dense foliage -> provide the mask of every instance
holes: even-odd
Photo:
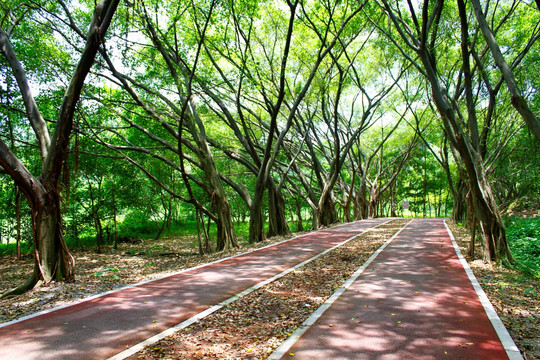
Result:
[[[524,272],[537,278],[540,278],[540,217],[532,218],[526,218],[510,217],[507,222],[507,230],[510,246],[514,255],[516,258],[518,268]]]
[[[121,1],[75,110],[66,156],[57,175],[62,216],[58,224],[70,247],[95,246],[135,238],[190,231],[197,234],[200,253],[236,247],[238,238],[253,242],[298,230],[376,216],[466,216],[471,229],[476,226],[488,245],[496,239],[496,249],[485,258],[505,257],[506,238],[499,211],[538,210],[540,146],[533,125],[523,112],[538,113],[540,13],[531,1],[507,1],[485,4],[487,18],[523,102],[516,106],[516,94],[481,26],[482,18],[469,3],[441,1],[390,4],[386,1],[144,1]],[[24,69],[39,112],[53,134],[66,88],[87,39],[85,33],[94,10],[94,1],[40,1],[30,6],[26,2],[11,0],[1,6],[0,28]],[[31,208],[11,170],[7,148],[36,179],[42,172],[39,137],[28,123],[27,103],[6,55],[0,59],[0,141],[4,144],[0,175],[0,245],[19,242],[28,250],[33,244]],[[516,221],[508,229],[509,244],[518,262],[538,274],[537,227]]]

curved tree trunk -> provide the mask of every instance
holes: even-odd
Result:
[[[505,259],[513,263],[513,258],[507,240],[504,224],[496,203],[491,187],[485,176],[485,172],[481,171],[478,175],[477,179],[471,185],[471,192],[473,196],[474,206],[474,211],[476,216],[480,221],[480,226],[482,230],[484,243],[484,252],[483,257],[485,261],[496,261]],[[480,169],[483,170],[483,166],[480,165]]]
[[[120,0],[102,0],[96,5],[86,40],[86,44],[65,93],[59,112],[54,133],[51,137],[46,123],[43,119],[32,95],[23,67],[17,58],[5,32],[0,29],[0,51],[7,59],[17,80],[27,111],[27,115],[35,134],[40,149],[42,174],[38,177],[34,176],[0,139],[0,164],[15,181],[28,200],[32,213],[35,265],[33,274],[26,283],[0,296],[5,297],[22,293],[42,282],[47,283],[55,279],[70,281],[74,279],[74,261],[66,246],[63,235],[61,212],[59,197],[59,184],[64,163],[67,159],[67,149],[73,124],[74,113],[87,75],[94,62],[95,56],[107,31]]]
[[[190,131],[198,147],[198,156],[201,162],[202,169],[204,172],[208,181],[212,192],[211,196],[212,208],[217,211],[216,218],[217,231],[216,248],[217,251],[227,250],[231,248],[238,247],[234,230],[231,210],[227,198],[226,193],[214,160],[213,155],[207,140],[207,137],[203,122],[199,115],[195,104],[191,101],[190,113],[193,118],[186,119],[185,124]]]
[[[487,179],[481,156],[467,139],[459,125],[453,108],[444,95],[435,71],[432,65],[432,57],[424,50],[419,53],[430,82],[434,101],[443,120],[446,133],[450,137],[452,144],[459,153],[469,179],[469,185],[474,205],[474,211],[482,229],[485,248],[484,253],[484,260],[508,260],[512,263],[513,259],[508,245],[503,222],[490,185]]]

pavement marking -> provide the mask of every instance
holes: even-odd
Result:
[[[298,268],[343,245],[355,238],[369,231],[396,219],[391,217],[390,219],[367,229],[316,255],[274,276],[256,284],[251,287],[246,289],[215,305],[172,327],[165,330],[107,359],[110,360],[122,360],[144,349],[145,346],[151,345],[164,338],[173,334],[178,331],[183,329],[191,325],[201,319],[219,310],[225,306],[258,289],[284,276]],[[272,244],[272,246],[277,244]]]
[[[343,285],[339,288],[314,312],[279,346],[268,358],[270,360],[276,360],[281,359],[299,339],[323,314],[357,279],[364,271],[387,246],[415,219],[412,219],[398,231],[377,250],[366,262],[351,275]]]
[[[190,271],[238,257],[254,252],[285,243],[323,230],[315,230],[310,232],[296,236],[292,238],[258,248],[249,250],[245,252],[220,259],[211,262],[180,270],[157,278],[145,280],[140,282],[115,289],[88,297],[75,300],[67,304],[40,311],[33,314],[22,317],[18,319],[0,324],[0,328],[15,324],[23,321],[43,315],[75,305],[89,301],[117,292],[142,285],[164,279],[168,277],[175,276],[184,272]],[[338,225],[328,229],[336,229],[344,226],[351,225],[362,220],[358,220],[354,222]],[[378,225],[378,226],[397,218],[391,218],[387,221]],[[376,227],[376,226],[365,230],[368,231]]]
[[[456,253],[473,287],[476,292],[483,307],[497,334],[510,360],[524,360],[519,350],[495,310],[484,291],[477,280],[472,270],[466,260],[463,256],[453,235],[445,220],[444,223],[453,245]]]

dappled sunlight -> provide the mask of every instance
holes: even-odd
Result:
[[[290,351],[298,359],[316,359],[319,351],[332,359],[440,359],[446,356],[450,358],[483,358],[498,359],[506,356],[480,303],[454,252],[443,226],[433,226],[434,221],[417,220],[404,230],[367,270],[299,341]]]
[[[42,359],[76,358],[81,359],[105,358],[167,329],[242,291],[247,288],[346,240],[363,229],[373,226],[374,221],[364,223],[355,223],[353,232],[347,225],[338,230],[325,230],[322,239],[316,234],[308,234],[285,243],[269,247],[243,255],[200,267],[191,269],[84,301],[57,311],[0,328],[0,348],[20,359],[40,353]],[[320,303],[323,299],[309,296],[301,299],[301,307],[307,310],[316,308],[311,304]],[[279,323],[290,321],[285,315],[291,310],[276,308]],[[12,347],[11,336],[17,336],[24,348]],[[137,257],[132,257],[133,262],[142,261]],[[382,223],[384,219],[378,219],[374,223]],[[298,295],[293,292],[289,295],[294,298]],[[35,353],[28,349],[37,348]]]

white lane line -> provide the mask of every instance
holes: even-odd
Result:
[[[398,231],[377,250],[364,264],[351,275],[343,285],[339,288],[314,312],[284,341],[268,358],[270,360],[276,360],[281,359],[298,340],[322,315],[354,282],[383,250],[389,245],[391,241],[399,235],[403,229],[409,225],[414,219],[412,219]]]
[[[481,303],[499,338],[510,360],[524,360],[520,352],[495,310],[481,286],[479,284],[472,270],[466,260],[463,256],[453,235],[445,220],[444,223],[453,245],[456,253],[462,265],[478,296]]]
[[[349,225],[352,225],[362,220],[359,220],[351,223],[341,224],[334,227],[322,230],[317,230],[275,243],[258,248],[249,250],[245,252],[220,259],[193,267],[186,268],[160,277],[146,280],[102,293],[94,295],[84,298],[75,300],[67,304],[40,311],[11,321],[0,324],[0,328],[1,328],[43,315],[82,303],[87,302],[114,293],[124,290],[171,277],[189,271],[195,270],[207,266],[245,255],[271,247],[279,245],[302,237],[307,236],[320,231],[331,230]],[[385,223],[397,218],[389,218]],[[375,226],[383,225],[381,224]]]
[[[164,338],[173,334],[178,331],[183,329],[203,318],[219,310],[225,306],[254,291],[282,277],[298,268],[343,245],[353,239],[369,231],[385,224],[395,219],[392,218],[360,232],[338,244],[290,268],[270,278],[258,283],[231,297],[178,324],[155,335],[150,338],[131,347],[109,358],[108,360],[122,360],[144,349],[145,346],[151,345]]]

